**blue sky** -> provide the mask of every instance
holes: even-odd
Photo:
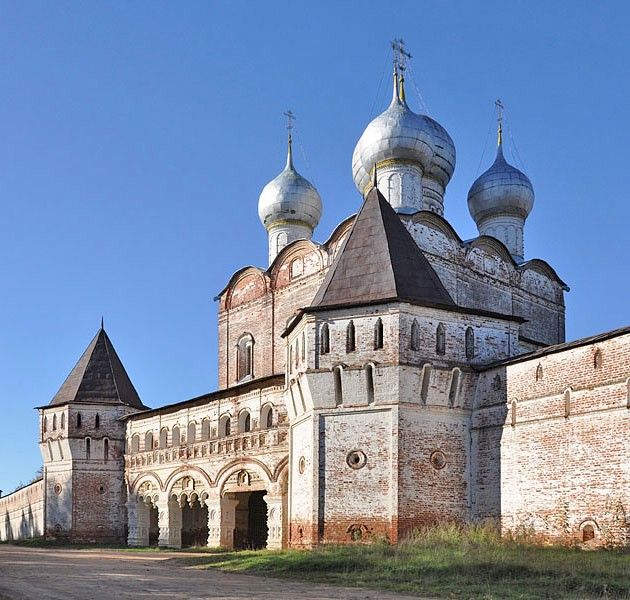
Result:
[[[630,12],[627,2],[286,2],[3,2],[0,6],[0,282],[0,374],[3,383],[0,405],[4,426],[0,442],[0,489],[8,490],[31,477],[40,464],[35,406],[49,402],[105,317],[106,327],[144,402],[155,407],[204,393],[216,387],[216,305],[212,300],[234,271],[247,264],[266,266],[266,234],[257,217],[257,199],[262,186],[282,169],[285,152],[284,111],[289,107],[297,114],[295,165],[321,192],[325,213],[314,238],[324,241],[338,222],[357,210],[361,199],[352,182],[350,164],[353,147],[368,121],[386,107],[390,94],[390,39],[402,36],[414,56],[407,100],[418,111],[421,97],[431,115],[447,128],[457,147],[457,166],[446,195],[446,216],[465,240],[477,234],[465,204],[468,187],[493,159],[495,98],[506,105],[507,158],[531,176],[537,200],[526,226],[526,256],[546,259],[573,289],[567,296],[567,339],[573,339],[628,324],[628,236],[630,172],[627,165],[630,113],[627,109]]]

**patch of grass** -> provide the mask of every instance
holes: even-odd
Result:
[[[136,547],[129,547],[118,544],[77,542],[71,542],[67,540],[59,539],[48,539],[41,537],[11,541],[2,541],[1,544],[23,547],[40,548],[84,550],[112,550],[137,553],[148,552],[170,552],[193,553],[222,553],[227,551],[221,548],[199,547],[188,547],[180,549],[168,548],[161,548],[156,546]]]
[[[611,550],[585,551],[575,548],[536,545],[523,539],[502,539],[492,527],[444,525],[419,531],[408,539],[394,546],[384,542],[366,545],[324,547],[310,551],[251,551],[233,552],[196,559],[195,563],[231,571],[299,579],[330,584],[387,589],[420,595],[449,598],[512,599],[567,598],[630,598],[630,553]]]

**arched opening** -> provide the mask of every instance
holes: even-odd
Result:
[[[383,348],[383,323],[381,318],[379,317],[375,323],[374,334],[374,348],[375,350]]]
[[[209,418],[205,418],[202,420],[201,429],[201,435],[202,441],[206,441],[210,439],[211,430],[210,426],[210,422]]]
[[[537,368],[536,369],[536,381],[541,381],[543,378],[544,373],[543,372],[543,368],[541,364],[538,364]]]
[[[427,403],[430,381],[432,366],[428,363],[423,366],[422,371],[421,396],[421,404],[426,405]]]
[[[145,451],[149,451],[153,450],[153,434],[151,431],[147,431],[145,435],[145,442],[144,449]]]
[[[306,353],[306,339],[304,331],[302,334],[301,345],[301,360],[304,364],[305,361]]]
[[[342,377],[342,370],[341,366],[338,366],[333,369],[334,386],[335,404],[338,406],[342,404],[343,400]]]
[[[239,493],[233,494],[238,501],[235,511],[235,520],[234,545],[236,549],[261,549],[266,547],[268,534],[267,515],[267,505],[264,499],[266,492],[265,490]]]
[[[456,404],[459,393],[459,389],[461,372],[459,368],[454,368],[452,372],[450,385],[449,390],[449,406],[452,407]]]
[[[109,460],[109,440],[106,438],[104,438],[103,443],[103,458],[105,461]]]
[[[411,350],[416,351],[420,350],[420,327],[417,319],[414,319],[411,325],[410,340],[410,346]]]
[[[219,436],[223,437],[231,435],[231,420],[229,414],[225,414],[220,417],[219,423]]]
[[[139,453],[140,437],[137,433],[132,436],[131,441],[131,452],[134,453]]]
[[[182,509],[182,518],[181,541],[183,547],[191,547],[206,546],[208,538],[208,509],[206,505],[202,505],[197,495],[193,493],[190,498],[181,498],[184,502]]]
[[[374,391],[375,393],[374,384],[374,367],[372,364],[368,364],[365,369],[366,377],[366,389],[367,403],[370,405],[374,403]]]
[[[96,414],[95,417],[95,425],[94,425],[97,430],[100,426],[100,418],[99,414]]]
[[[239,433],[245,433],[251,431],[251,416],[249,410],[242,410],[239,414],[238,423],[238,427]]]
[[[320,354],[324,355],[330,353],[330,332],[328,323],[324,323],[321,328],[320,335]]]
[[[85,456],[86,460],[90,460],[91,456],[91,439],[89,438],[85,438]]]
[[[355,327],[352,320],[347,324],[346,335],[346,353],[354,352],[356,348]]]
[[[57,418],[56,414],[53,415],[52,424],[52,430],[55,431],[57,430]]]
[[[174,425],[172,431],[172,446],[175,447],[179,446],[181,443],[181,439],[180,428],[178,425]]]
[[[187,443],[190,444],[194,444],[197,440],[197,426],[196,422],[193,421],[188,424],[187,433]]]
[[[61,416],[61,429],[64,430],[65,428],[65,413],[62,413]]]
[[[44,432],[47,432],[48,430],[48,421],[47,416],[44,416],[43,421],[43,428]]]
[[[511,426],[515,428],[517,416],[517,403],[514,399],[511,403]]]
[[[160,449],[164,449],[167,447],[168,443],[168,428],[166,427],[162,427],[160,431],[159,443],[159,447]]]
[[[237,377],[238,381],[253,377],[254,373],[254,357],[253,353],[254,343],[254,337],[248,333],[242,335],[237,344]]]
[[[441,355],[445,355],[446,345],[446,332],[444,323],[439,323],[437,327],[436,334],[436,354]]]
[[[149,546],[157,546],[159,539],[159,513],[158,509],[156,505],[152,503],[148,506],[149,514]]]
[[[267,404],[262,407],[261,411],[260,424],[261,428],[271,428],[273,425],[273,407],[271,404]]]
[[[564,406],[564,414],[565,418],[569,418],[571,411],[571,389],[569,388],[567,389],[566,389],[563,396]]]
[[[587,524],[583,526],[582,531],[582,542],[588,542],[595,539],[595,530],[594,526],[590,524]]]
[[[475,341],[474,332],[472,327],[467,327],[465,334],[465,354],[467,359],[470,360],[474,358],[475,354]]]

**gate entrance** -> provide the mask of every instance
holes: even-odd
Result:
[[[261,549],[266,547],[268,534],[267,517],[267,505],[263,498],[267,492],[263,490],[261,491],[245,492],[233,494],[235,498],[239,501],[236,507],[234,541],[234,547],[237,549]]]
[[[182,517],[181,540],[182,547],[201,546],[206,546],[208,542],[208,510],[207,506],[202,506],[196,497],[191,507],[190,502],[186,502],[182,508]]]

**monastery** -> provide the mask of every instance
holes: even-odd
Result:
[[[228,548],[310,547],[328,543],[364,543],[383,538],[395,543],[416,528],[430,523],[494,521],[505,532],[525,533],[551,541],[603,545],[630,544],[630,327],[567,343],[565,339],[565,283],[544,259],[526,257],[523,227],[535,201],[531,180],[504,158],[500,119],[495,162],[472,184],[466,201],[480,235],[463,241],[443,215],[445,191],[455,167],[456,149],[447,131],[431,117],[411,111],[405,97],[404,66],[399,59],[394,72],[391,104],[361,133],[352,158],[352,176],[363,202],[358,213],[341,222],[324,244],[311,240],[322,213],[322,201],[315,187],[296,171],[289,134],[286,167],[261,192],[257,211],[268,234],[269,266],[238,269],[218,296],[218,390],[205,395],[150,410],[139,397],[105,330],[101,327],[53,399],[39,407],[39,443],[44,462],[43,478],[0,499],[0,540],[39,536],[169,547],[204,545]]]

